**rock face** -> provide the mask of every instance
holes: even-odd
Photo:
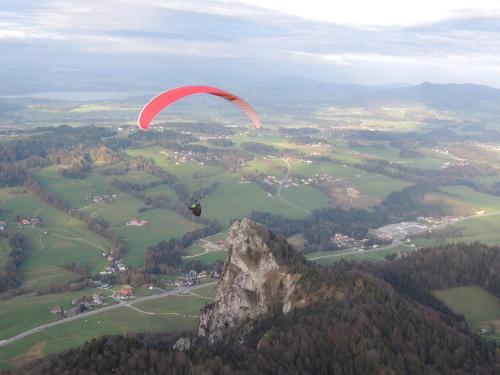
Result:
[[[215,291],[214,302],[203,310],[200,316],[200,323],[198,336],[207,338],[210,343],[224,341],[228,332],[236,327],[241,343],[245,338],[245,334],[251,327],[253,321],[271,311],[280,311],[285,314],[293,308],[292,296],[297,287],[297,282],[301,275],[288,273],[286,265],[280,263],[278,259],[272,253],[269,241],[269,231],[249,219],[245,219],[240,222],[236,222],[231,226],[228,234],[229,252],[220,281]]]

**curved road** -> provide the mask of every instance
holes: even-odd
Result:
[[[39,332],[45,329],[79,319],[84,318],[104,312],[133,305],[133,304],[152,300],[168,296],[183,294],[185,294],[197,289],[216,284],[217,281],[201,284],[190,287],[180,287],[168,292],[139,298],[126,302],[122,302],[116,305],[112,305],[82,313],[69,318],[65,318],[52,322],[41,325],[30,330],[26,331],[11,338],[0,341],[0,348],[4,347],[12,343]]]
[[[283,185],[284,184],[280,184],[277,191],[277,195],[282,201],[291,206],[309,215],[311,212],[296,205],[290,202],[283,197],[282,198],[281,192]],[[284,178],[286,181],[291,173],[291,166],[289,162],[286,158],[282,158],[282,160],[284,160],[287,165],[288,170],[286,175]]]

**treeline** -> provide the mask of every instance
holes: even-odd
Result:
[[[416,184],[397,192],[392,192],[382,203],[371,210],[351,208],[347,210],[337,207],[314,210],[310,216],[299,220],[294,220],[270,213],[254,212],[250,215],[254,220],[287,237],[297,233],[302,234],[307,242],[305,252],[336,250],[336,246],[330,240],[334,233],[342,233],[358,239],[366,238],[369,229],[400,221],[414,220],[420,216],[429,216],[438,217],[446,215],[448,209],[445,204],[431,203],[426,203],[423,195],[436,190],[431,186],[424,184]]]
[[[111,136],[116,133],[106,128],[92,126],[84,127],[72,127],[65,125],[58,126],[60,127],[46,128],[40,135],[32,135],[27,139],[12,140],[12,141],[0,144],[0,162],[14,162],[26,159],[33,156],[47,158],[51,152],[59,150],[68,150],[80,144],[88,147],[92,147],[98,144],[102,138]]]
[[[143,146],[145,143],[150,146],[154,145],[162,147],[171,149],[177,151],[183,145],[193,142],[197,142],[199,139],[187,132],[182,133],[169,129],[165,129],[162,131],[138,132],[130,134],[128,138],[133,146]]]
[[[25,188],[42,201],[53,206],[58,209],[63,211],[80,220],[84,221],[89,230],[101,236],[106,238],[112,242],[113,246],[112,252],[118,257],[123,257],[125,250],[123,243],[118,238],[114,231],[108,231],[109,225],[106,220],[99,218],[92,218],[90,215],[74,209],[67,207],[64,201],[56,195],[44,189],[35,179],[30,176],[26,180],[24,186]]]
[[[478,285],[483,287],[498,298],[500,298],[500,246],[491,247],[476,241],[475,243],[459,243],[449,244],[438,247],[419,250],[417,254],[397,260],[374,266],[380,276],[388,281],[397,289],[402,291],[420,302],[437,307],[441,305],[431,293],[432,290],[463,286]]]
[[[241,142],[240,147],[247,151],[254,153],[256,153],[266,155],[278,155],[280,154],[280,150],[275,147],[270,145],[257,142]]]
[[[25,251],[25,247],[22,237],[15,233],[10,232],[7,233],[8,243],[10,250],[5,264],[0,272],[0,293],[4,293],[10,289],[18,288],[21,284],[21,277],[19,272],[19,268],[25,260],[26,256]]]
[[[234,142],[231,139],[227,138],[216,138],[214,139],[208,139],[207,142],[208,143],[211,145],[219,147],[230,147],[234,146]]]
[[[20,168],[13,164],[0,163],[0,187],[11,187],[23,185],[28,175],[24,169]]]
[[[115,164],[120,162],[124,159],[119,153],[105,146],[101,146],[88,148],[80,144],[71,150],[57,151],[50,154],[48,159],[50,164],[54,164],[61,165],[59,171],[63,177],[69,178],[80,179],[84,178],[87,172],[91,170],[95,163]]]
[[[197,240],[220,232],[222,229],[221,225],[215,221],[211,221],[207,226],[188,233],[183,236],[179,239],[173,239],[169,241],[161,241],[155,246],[147,247],[145,253],[144,267],[147,272],[156,273],[171,273],[182,265],[182,257],[184,249],[192,245]]]
[[[464,322],[452,314],[437,311],[398,292],[387,281],[359,266],[345,262],[341,262],[331,269],[313,266],[303,274],[299,285],[311,299],[308,305],[284,315],[280,309],[270,309],[268,315],[256,321],[245,333],[245,342],[241,342],[241,327],[237,327],[223,344],[209,346],[199,339],[187,353],[171,349],[179,334],[165,334],[118,336],[108,336],[93,340],[81,347],[30,364],[18,372],[36,374],[76,372],[114,373],[183,374],[366,374],[498,374],[500,354],[495,344],[487,343],[471,333]],[[401,275],[408,271],[404,262],[396,265]]]

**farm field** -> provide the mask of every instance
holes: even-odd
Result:
[[[81,180],[62,177],[58,171],[59,166],[51,166],[35,171],[34,176],[40,183],[43,186],[63,199],[70,208],[75,208],[79,209],[91,203],[89,199],[91,196],[103,194],[108,192],[117,194],[119,190],[111,184],[114,179],[122,180],[132,183],[148,183],[154,181],[158,181],[158,179],[149,175],[143,171],[130,171],[124,175],[112,176],[105,176],[99,173],[99,169],[93,171],[87,176]]]
[[[303,186],[294,187],[286,189],[282,189],[281,192],[282,197],[293,204],[306,210],[311,210],[323,208],[330,206],[332,202],[330,198],[318,190],[310,186],[306,185],[301,185]]]
[[[348,184],[366,195],[375,197],[381,200],[385,199],[391,192],[399,191],[411,185],[409,182],[381,175],[370,174],[365,172],[366,173],[358,178],[349,179]]]
[[[8,239],[3,237],[0,237],[0,268],[2,268],[6,261],[8,257],[10,250],[9,244],[8,243]]]
[[[468,286],[466,287],[460,287],[437,290],[434,291],[435,296],[441,300],[456,313],[463,315],[472,328],[477,331],[481,328],[489,329],[490,335],[500,340],[500,300],[483,288],[479,286]],[[491,332],[493,326],[496,334]]]
[[[59,266],[73,262],[85,265],[92,274],[103,269],[106,263],[101,254],[102,250],[111,248],[109,241],[89,231],[84,223],[72,217],[64,212],[44,203],[29,193],[8,189],[0,189],[0,207],[7,211],[2,217],[10,226],[24,238],[29,249],[27,259],[21,267],[21,273],[25,286],[34,286],[42,288],[56,282],[68,279],[72,275]],[[39,216],[43,223],[43,227],[35,227],[27,226],[20,228],[17,224],[17,217],[31,217]]]
[[[205,217],[217,220],[225,228],[227,228],[231,220],[236,218],[238,219],[249,215],[254,211],[258,211],[269,212],[282,215],[291,218],[299,218],[304,217],[305,213],[298,209],[290,206],[275,196],[269,197],[265,191],[254,183],[238,184],[236,179],[233,181],[225,181],[220,183],[215,191],[207,195],[203,200],[203,208]]]
[[[296,163],[291,163],[292,167],[292,173],[295,175],[299,175],[307,177],[311,177],[315,174],[328,174],[336,178],[348,178],[357,176],[367,172],[360,169],[338,164],[330,163],[318,163],[310,164],[302,163],[294,162]]]
[[[183,263],[186,263],[193,260],[201,262],[204,265],[209,265],[219,261],[223,262],[226,259],[227,255],[227,251],[225,250],[220,250],[212,252],[203,254],[200,255],[187,258],[185,256],[183,259]]]
[[[363,261],[375,262],[386,261],[385,257],[386,255],[395,253],[399,250],[395,248],[394,249],[390,249],[373,252],[371,254],[370,250],[364,251],[363,252],[359,251],[339,251],[323,252],[313,253],[307,254],[306,258],[319,264],[325,266],[332,266],[336,263],[341,260],[345,260],[357,262],[365,262]],[[310,259],[312,258],[319,258],[317,259]]]
[[[458,240],[469,242],[478,241],[491,245],[500,245],[500,233],[499,229],[500,213],[489,216],[482,216],[474,217],[462,222],[457,223],[456,226],[462,229],[461,236],[458,238],[450,238],[449,240],[457,241]]]
[[[152,209],[136,215],[141,218],[150,222],[143,227],[125,226],[121,223],[120,227],[114,230],[125,245],[126,253],[124,259],[125,263],[134,267],[142,267],[144,263],[144,251],[147,246],[155,245],[162,240],[169,240],[175,238],[179,238],[186,233],[202,227],[202,225],[193,222],[179,215],[174,211],[163,209]]]
[[[203,245],[209,243],[216,243],[221,240],[225,239],[227,235],[226,233],[219,233],[214,235],[206,237],[197,241],[192,245],[190,247],[186,248],[184,253],[189,256],[197,255],[202,254],[205,252]]]
[[[0,305],[0,340],[9,338],[43,324],[60,319],[57,316],[50,314],[50,308],[55,305],[59,305],[63,307],[69,307],[73,299],[80,298],[84,295],[90,296],[95,292],[105,295],[111,295],[110,291],[99,289],[87,289],[79,291],[53,294],[48,294],[39,296],[27,295],[23,295],[4,301]]]
[[[471,188],[466,186],[457,185],[453,186],[442,187],[441,190],[452,194],[456,194],[460,196],[467,202],[473,206],[478,210],[484,210],[486,213],[500,210],[500,198],[489,194],[480,193],[475,191]]]
[[[214,286],[209,286],[196,290],[194,295],[178,296],[170,296],[142,303],[135,304],[131,307],[124,307],[52,327],[8,345],[0,350],[0,368],[9,368],[21,365],[27,361],[42,357],[51,353],[58,352],[80,345],[93,338],[111,334],[124,334],[132,332],[163,332],[189,330],[197,328],[199,311],[213,296]]]
[[[166,156],[160,153],[162,151],[173,152],[159,147],[147,147],[143,148],[137,148],[124,150],[129,156],[142,156],[149,159],[153,159],[157,165],[167,172],[172,174],[179,178],[192,192],[198,191],[201,187],[208,186],[211,182],[215,180],[219,181],[221,177],[227,174],[222,168],[208,165],[202,165],[194,163],[182,163],[176,164],[175,160],[168,159]]]

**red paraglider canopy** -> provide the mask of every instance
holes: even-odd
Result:
[[[251,120],[256,128],[260,128],[260,121],[256,111],[252,108],[248,102],[226,91],[214,87],[206,86],[185,86],[179,88],[173,89],[162,93],[153,98],[142,110],[139,115],[138,122],[139,127],[144,130],[148,130],[149,125],[158,114],[161,111],[173,103],[187,96],[202,93],[217,96],[229,101],[241,108]]]

